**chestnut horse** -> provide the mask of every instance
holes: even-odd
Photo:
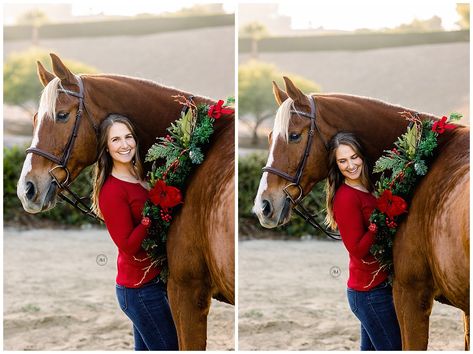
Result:
[[[55,54],[51,54],[53,73],[48,72],[38,61],[38,75],[44,88],[38,112],[34,119],[34,135],[31,147],[28,152],[18,184],[17,193],[25,210],[31,213],[38,213],[54,207],[59,189],[48,172],[53,169],[55,177],[61,182],[67,178],[69,182],[74,180],[84,168],[96,162],[97,146],[96,126],[111,113],[123,114],[134,122],[141,147],[141,157],[145,155],[158,136],[164,136],[169,125],[178,118],[182,107],[172,96],[181,95],[188,97],[189,93],[140,79],[115,75],[74,75]],[[170,276],[168,282],[168,294],[181,350],[206,349],[207,317],[212,297],[234,305],[234,114],[216,120],[205,160],[194,172],[187,186],[184,203],[169,229],[167,248]],[[85,116],[78,125],[76,137],[65,168],[57,168],[59,158],[70,141],[79,105],[83,105],[81,113]],[[193,95],[195,104],[216,104],[213,100]],[[84,91],[83,102],[77,97],[79,80]]]
[[[435,299],[461,309],[464,313],[465,335],[465,347],[469,348],[469,127],[458,125],[455,129],[440,135],[437,156],[431,164],[429,172],[416,187],[407,216],[399,227],[393,246],[395,276],[393,284],[393,296],[401,330],[403,349],[427,350],[430,313]],[[309,193],[313,186],[327,176],[328,162],[326,144],[338,131],[348,131],[358,135],[367,151],[367,160],[374,162],[381,156],[384,150],[391,149],[396,139],[406,131],[407,123],[399,114],[404,111],[416,113],[409,109],[392,105],[370,98],[339,94],[304,95],[288,78],[284,78],[287,91],[281,90],[273,81],[273,91],[279,106],[270,140],[270,153],[260,183],[254,206],[254,210],[262,226],[271,228],[287,223],[291,218],[292,205],[283,189],[294,199]],[[420,114],[421,119],[438,120],[433,115]],[[303,158],[303,152],[307,152],[307,159]]]

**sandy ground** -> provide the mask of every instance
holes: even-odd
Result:
[[[254,240],[239,242],[239,289],[238,293],[239,319],[238,326],[239,350],[359,350],[359,322],[350,311],[346,297],[346,280],[348,276],[348,256],[341,243],[326,241],[285,241]],[[429,350],[464,350],[462,313],[460,310],[439,303],[435,303],[430,323],[430,333]]]
[[[117,251],[106,230],[40,230],[20,231],[12,229],[4,229],[4,350],[133,350],[133,339],[130,321],[121,311],[117,304],[115,295],[116,257]],[[235,348],[234,337],[234,307],[213,300],[209,316],[208,350],[230,350]]]

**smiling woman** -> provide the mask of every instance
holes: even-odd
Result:
[[[102,216],[112,239],[118,248],[116,287],[118,301],[122,309],[132,322],[136,350],[178,350],[177,336],[167,297],[166,286],[159,277],[162,268],[158,266],[151,267],[152,262],[141,245],[147,234],[149,223],[143,222],[141,216],[144,205],[148,197],[148,191],[140,158],[137,137],[134,127],[128,118],[117,114],[111,114],[100,124],[98,158],[95,170],[95,179],[93,197],[94,209],[98,215]],[[144,268],[149,270],[143,274]]]

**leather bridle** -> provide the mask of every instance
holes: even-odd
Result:
[[[266,166],[262,168],[263,171],[274,174],[290,182],[290,183],[283,188],[283,190],[286,195],[286,206],[289,202],[293,204],[293,210],[307,222],[315,228],[319,230],[329,237],[336,240],[341,240],[339,233],[329,231],[322,227],[315,219],[316,214],[311,214],[301,203],[304,197],[303,189],[300,183],[308,159],[316,131],[322,140],[327,151],[328,151],[328,144],[324,139],[316,123],[316,107],[315,100],[312,96],[308,96],[310,107],[310,113],[294,109],[290,110],[290,114],[295,114],[310,119],[310,126],[308,134],[308,137],[304,151],[294,176],[292,176],[285,172],[270,166]],[[299,190],[299,195],[295,199],[288,190],[294,187]]]
[[[48,152],[35,147],[31,147],[26,150],[26,153],[33,153],[43,157],[57,164],[51,169],[48,172],[52,179],[52,182],[56,184],[60,189],[59,196],[64,200],[82,213],[101,221],[104,221],[97,216],[85,202],[88,197],[80,197],[68,187],[71,185],[70,176],[70,172],[67,166],[69,160],[77,137],[80,124],[84,111],[87,112],[86,117],[87,117],[95,132],[98,145],[99,137],[99,133],[98,128],[87,111],[84,101],[84,87],[81,77],[76,75],[77,83],[80,92],[73,91],[62,88],[58,88],[58,91],[77,98],[80,99],[72,132],[60,158]],[[66,178],[60,182],[53,172],[59,169],[65,170]],[[63,193],[65,190],[73,197],[71,198]]]

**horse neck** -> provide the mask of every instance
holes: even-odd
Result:
[[[325,131],[331,138],[336,132],[343,131],[352,132],[360,139],[366,151],[365,151],[369,161],[373,163],[381,156],[384,150],[391,149],[397,138],[405,132],[409,122],[401,116],[400,112],[409,112],[412,114],[418,113],[414,110],[399,106],[388,104],[379,100],[364,97],[336,94],[329,94],[325,95],[317,95],[315,98],[318,106],[319,122],[321,131]],[[437,119],[434,116],[423,113],[419,113],[420,119]]]
[[[156,142],[156,137],[166,135],[166,130],[178,117],[183,106],[171,96],[180,95],[186,97],[192,96],[196,104],[204,103],[209,104],[215,103],[211,99],[193,95],[187,92],[157,84],[150,81],[118,75],[92,75],[84,77],[84,85],[86,92],[85,102],[88,110],[98,125],[109,114],[114,113],[123,115],[132,119],[139,137],[142,151],[146,152],[152,144]]]

